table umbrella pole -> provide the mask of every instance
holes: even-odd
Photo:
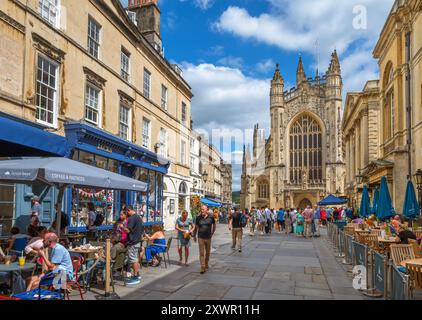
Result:
[[[110,292],[110,248],[110,239],[107,239],[106,242],[106,261],[105,280],[105,295],[106,297],[109,296]]]
[[[62,185],[60,185],[55,208],[56,208],[56,228],[57,236],[60,237],[61,225],[61,212],[62,202],[64,194],[64,189],[66,188]]]

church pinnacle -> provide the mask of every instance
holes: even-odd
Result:
[[[297,85],[301,84],[304,81],[306,81],[306,75],[304,69],[303,63],[301,55],[300,54],[299,59],[298,66],[296,76],[296,83]]]
[[[333,73],[339,73],[341,72],[339,59],[336,51],[335,49],[333,53],[332,53],[330,65],[328,71],[328,72]]]

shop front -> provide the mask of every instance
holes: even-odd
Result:
[[[133,206],[137,212],[143,217],[144,225],[163,224],[163,201],[164,177],[167,173],[169,165],[168,160],[160,158],[154,153],[121,139],[102,130],[82,122],[73,122],[65,124],[65,130],[68,141],[69,154],[72,159],[147,183],[147,192],[141,192],[109,190],[99,190],[75,188],[68,188],[66,196],[66,208],[69,224],[68,232],[86,232],[88,222],[88,206],[93,204],[96,214],[103,217],[101,225],[96,230],[110,230],[119,216],[120,210],[129,205]]]
[[[67,157],[67,140],[60,135],[44,131],[45,127],[32,122],[28,121],[0,112],[0,154],[0,159],[18,158],[25,157]],[[0,183],[0,228],[2,233],[9,233],[11,226],[18,226],[23,232],[30,221],[31,207],[31,197],[35,195],[40,198],[40,204],[42,208],[42,213],[40,217],[41,224],[48,227],[54,219],[54,204],[57,194],[57,190],[43,184],[36,184],[30,185],[22,184]]]

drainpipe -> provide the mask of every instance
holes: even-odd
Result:
[[[412,160],[411,156],[412,136],[412,121],[411,114],[412,110],[411,105],[411,80],[412,82],[410,70],[411,48],[411,33],[407,31],[406,36],[406,98],[406,112],[407,118],[406,116],[407,126],[407,139],[408,161],[408,179],[412,179]]]

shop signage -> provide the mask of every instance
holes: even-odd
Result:
[[[113,149],[110,147],[104,144],[100,143],[97,145],[97,149],[110,153],[113,153]]]

